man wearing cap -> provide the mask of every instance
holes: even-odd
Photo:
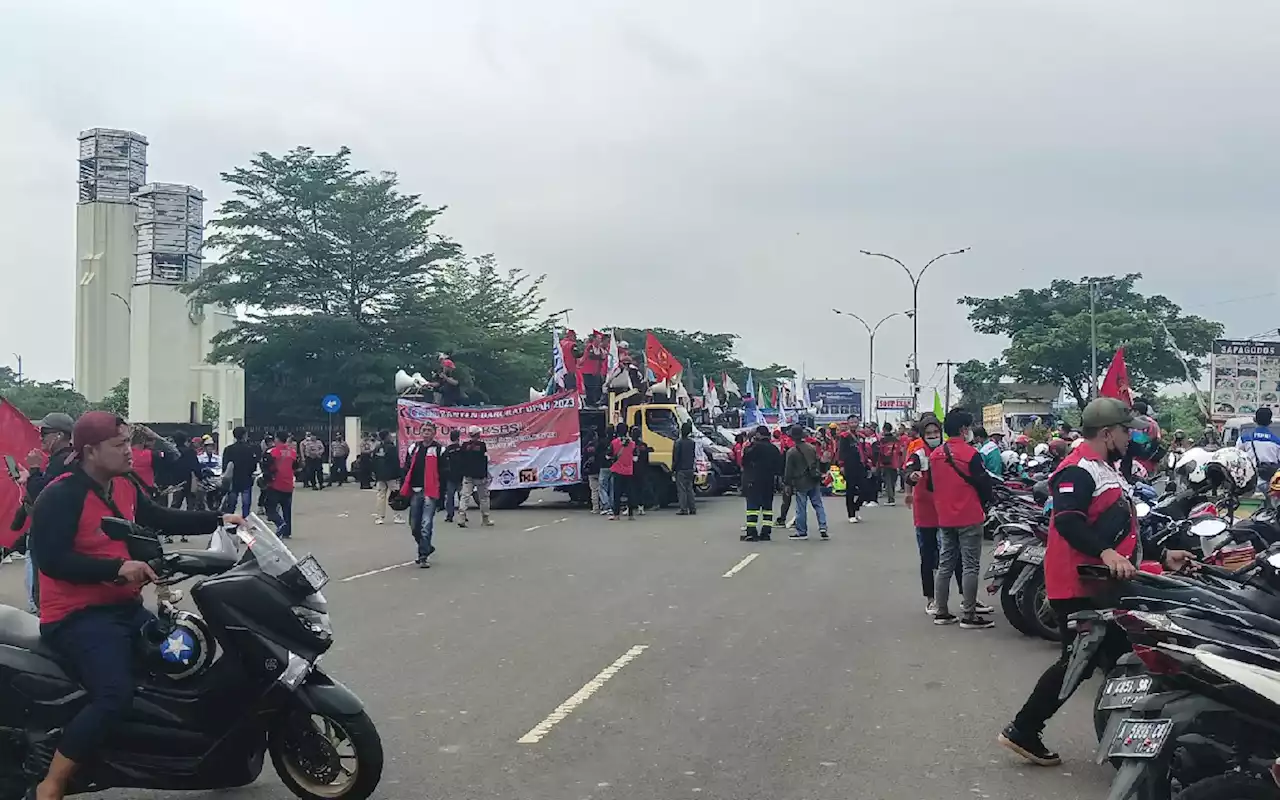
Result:
[[[461,499],[457,514],[457,524],[464,529],[467,525],[467,510],[475,494],[481,514],[483,527],[492,527],[494,523],[490,518],[490,486],[489,463],[486,444],[481,439],[482,428],[476,425],[468,427],[468,439],[461,446],[453,462],[462,476]]]
[[[1116,467],[1128,450],[1130,429],[1138,423],[1131,409],[1118,399],[1102,397],[1091,401],[1081,414],[1082,444],[1071,450],[1049,479],[1052,496],[1052,512],[1044,566],[1046,593],[1063,633],[1059,659],[1045,671],[1015,719],[999,736],[999,742],[1034,764],[1051,767],[1062,762],[1059,756],[1044,745],[1040,735],[1046,722],[1061,707],[1060,693],[1075,634],[1065,623],[1070,614],[1095,607],[1094,595],[1102,588],[1097,581],[1083,581],[1077,568],[1084,565],[1105,565],[1116,580],[1134,577],[1142,557],[1136,519],[1127,484]],[[1101,659],[1116,659],[1130,648],[1124,633],[1111,631],[1100,648],[1090,669]],[[1181,569],[1191,565],[1191,553],[1181,550],[1168,550],[1158,555],[1169,569]]]
[[[68,470],[72,454],[71,439],[74,423],[69,414],[54,412],[45,416],[38,424],[41,438],[41,449],[34,449],[26,455],[27,471],[23,479],[26,488],[27,500],[26,507],[32,507],[45,487]],[[37,566],[30,545],[30,530],[28,532],[24,546],[29,557],[26,566],[24,580],[27,596],[29,613],[37,613],[39,606],[39,586]]]
[[[461,393],[460,382],[454,374],[455,363],[447,358],[442,358],[440,362],[440,369],[434,377],[434,381],[438,404],[447,407],[457,406],[461,404]]]
[[[32,541],[38,557],[42,600],[40,615],[42,639],[59,653],[86,690],[88,701],[62,732],[46,776],[33,793],[37,800],[62,800],[78,765],[92,759],[130,709],[134,693],[134,638],[146,623],[155,618],[141,603],[142,586],[157,579],[149,564],[130,559],[127,544],[106,537],[100,528],[104,517],[120,517],[179,536],[210,533],[221,523],[242,524],[240,516],[162,508],[154,502],[127,477],[132,468],[130,430],[123,420],[110,412],[94,411],[83,415],[74,425],[71,446],[74,459],[68,472],[45,487],[33,512]]]

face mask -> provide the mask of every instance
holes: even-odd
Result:
[[[974,433],[970,430],[966,430],[964,433],[964,441],[970,443],[974,440]]]
[[[923,438],[925,442],[930,448],[936,448],[940,446],[942,442],[941,436],[927,436]]]

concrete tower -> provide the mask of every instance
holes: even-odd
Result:
[[[77,208],[77,274],[75,364],[74,380],[76,389],[91,401],[99,401],[129,374],[131,297],[135,268],[135,211],[132,196],[146,181],[146,138],[132,131],[94,128],[79,134],[79,202]]]

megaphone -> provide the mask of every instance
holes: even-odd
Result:
[[[653,397],[669,397],[671,393],[669,384],[665,381],[660,381],[650,385],[649,394]]]
[[[401,369],[396,372],[394,379],[394,388],[397,394],[402,394],[414,388],[415,384],[414,379],[405,370]]]
[[[415,372],[411,377],[411,379],[415,388],[422,388],[426,386],[428,382],[422,375],[420,372]]]
[[[530,386],[529,391],[529,401],[532,402],[540,400],[546,397],[546,393],[538,390]]]

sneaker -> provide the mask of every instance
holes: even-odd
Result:
[[[748,542],[752,542],[759,541],[760,537],[753,533],[745,533],[740,536],[740,541]]]
[[[821,540],[829,540],[829,535],[827,529],[820,529],[819,533]]]
[[[377,517],[374,521],[376,525],[381,525],[385,524],[385,519],[383,518]]]
[[[416,562],[418,568],[423,569],[427,569],[431,566],[429,562],[425,559],[421,559]]]
[[[960,627],[964,629],[973,630],[990,629],[995,627],[995,623],[990,618],[974,614],[965,616],[960,622]]]
[[[809,537],[807,532],[798,532],[791,534],[788,538],[791,540],[808,540]]]
[[[463,520],[459,520],[457,524],[459,528],[466,528],[467,526],[467,521]]]
[[[896,500],[888,500],[886,503],[887,506],[895,506],[896,504]]]
[[[953,614],[947,613],[937,613],[935,608],[933,624],[938,625],[952,625],[959,622],[959,618]]]
[[[610,512],[606,510],[602,510],[599,512],[601,516],[609,516]]]
[[[677,516],[685,516],[690,515],[688,514],[690,513],[685,510],[678,510],[676,513]]]
[[[482,527],[494,527],[495,523],[491,520],[484,520],[482,523]]]
[[[931,616],[935,616],[937,613],[937,605],[935,600],[931,599],[927,601],[925,609],[926,613]]]
[[[608,516],[608,520],[611,521],[617,521],[618,517],[617,516],[613,514],[609,514]]]
[[[985,604],[980,601],[975,603],[974,613],[980,615],[989,615],[995,612],[994,608]]]
[[[878,507],[878,503],[875,501],[870,501],[865,504],[866,507],[872,507],[870,508]]]
[[[779,527],[786,529],[791,529],[794,525],[794,520],[791,521],[783,520]]]
[[[1048,749],[1039,735],[1028,735],[1021,732],[1012,725],[1004,729],[998,737],[998,742],[1030,762],[1040,766],[1056,766],[1061,764],[1061,758],[1059,754]]]
[[[397,514],[392,521],[396,524],[406,524],[406,518],[402,515]]]
[[[26,559],[27,555],[22,552],[15,552],[10,555],[12,560],[17,561],[21,561]]]
[[[745,532],[748,530],[748,526],[744,525],[739,529],[744,532]]]
[[[851,524],[857,524],[861,522],[860,518],[856,515],[848,518],[848,522]]]

